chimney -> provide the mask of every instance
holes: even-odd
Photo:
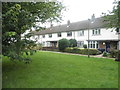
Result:
[[[95,14],[93,14],[91,18],[91,20],[95,20]]]
[[[68,20],[67,23],[67,27],[70,27],[70,20]]]
[[[53,26],[52,22],[50,25],[50,30],[52,30]]]

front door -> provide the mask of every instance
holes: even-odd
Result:
[[[110,50],[110,42],[106,42],[106,52],[109,52]]]

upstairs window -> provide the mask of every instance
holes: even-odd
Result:
[[[49,38],[52,38],[52,34],[49,34]]]
[[[67,36],[69,37],[72,36],[72,32],[67,32]]]
[[[101,34],[101,30],[99,29],[94,29],[92,32],[93,35],[100,35]]]
[[[84,36],[84,30],[80,30],[82,31],[78,31],[78,36]]]
[[[45,35],[42,35],[43,38],[45,38]]]
[[[61,37],[62,36],[61,33],[56,34],[59,36],[57,37]]]

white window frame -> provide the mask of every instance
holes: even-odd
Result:
[[[48,34],[49,38],[52,38],[52,34]]]
[[[92,35],[100,35],[101,33],[101,29],[93,29],[92,31]]]
[[[77,47],[83,48],[84,42],[85,41],[77,41]]]
[[[80,30],[79,32],[78,30],[78,36],[84,36],[84,30]]]
[[[62,33],[60,32],[58,33],[57,34],[58,37],[62,37]]]
[[[71,37],[72,36],[72,32],[67,32],[67,37]]]

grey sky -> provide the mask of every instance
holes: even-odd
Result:
[[[67,22],[67,20],[70,20],[71,22],[75,22],[88,19],[89,18],[91,18],[91,15],[94,13],[96,17],[100,17],[101,14],[102,16],[102,12],[108,12],[109,9],[111,11],[113,7],[113,4],[114,0],[62,0],[62,1],[66,7],[67,11],[65,13],[64,11],[63,18],[64,22],[63,20],[62,24]]]

